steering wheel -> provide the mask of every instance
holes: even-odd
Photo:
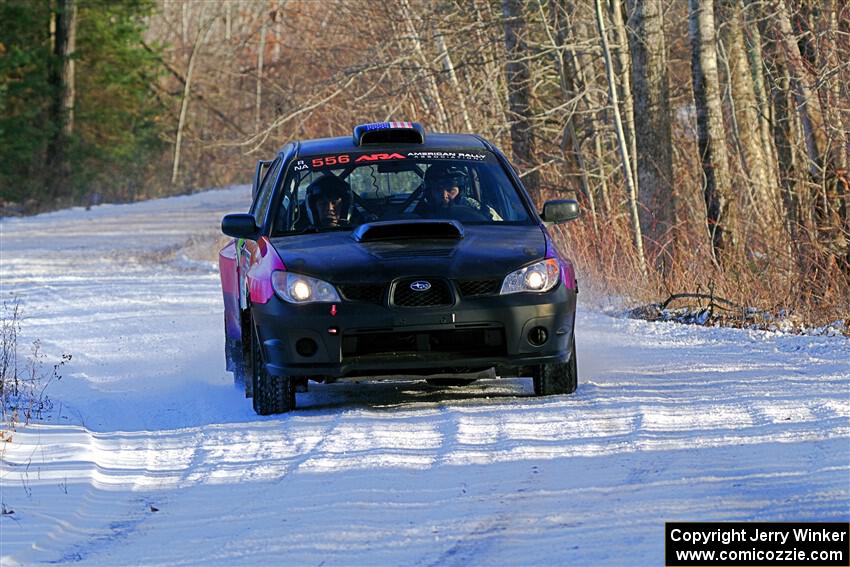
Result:
[[[388,204],[382,212],[378,216],[378,220],[382,220],[402,216],[403,214],[414,201],[421,201],[424,190],[424,185],[419,185],[401,204],[392,206]]]

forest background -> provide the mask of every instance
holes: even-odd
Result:
[[[554,228],[576,262],[583,283],[599,296],[658,302],[671,297],[707,301],[715,320],[743,324],[784,319],[815,325],[850,316],[850,5],[843,0],[393,0],[387,2],[259,0],[0,0],[0,216],[32,213],[69,206],[140,200],[249,181],[256,160],[268,158],[289,139],[346,135],[357,122],[416,120],[432,131],[479,132],[511,155],[534,199],[577,198],[585,211],[582,221]]]

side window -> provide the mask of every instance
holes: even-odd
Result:
[[[286,183],[284,197],[279,208],[275,224],[275,233],[292,230],[300,215],[300,207],[297,188],[302,180],[313,175],[311,171],[304,174],[300,174],[296,173],[290,176]]]
[[[261,225],[265,217],[272,194],[274,185],[282,166],[283,160],[278,157],[269,169],[259,189],[257,197],[252,206],[250,213],[253,214],[258,225]]]

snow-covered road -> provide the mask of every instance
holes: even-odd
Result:
[[[582,309],[578,322],[579,389],[574,396],[534,398],[528,380],[483,381],[464,388],[434,388],[422,382],[312,385],[294,414],[258,418],[224,369],[221,295],[214,264],[183,254],[211,247],[222,213],[244,209],[249,190],[244,187],[136,204],[70,210],[24,219],[4,219],[0,228],[0,277],[3,301],[18,296],[24,313],[22,344],[37,338],[52,360],[67,352],[74,358],[47,392],[55,406],[48,419],[18,430],[3,450],[1,477],[4,514],[0,520],[0,564],[76,563],[87,565],[307,564],[512,565],[662,565],[665,520],[850,520],[850,342],[845,338],[811,337],[616,319]]]

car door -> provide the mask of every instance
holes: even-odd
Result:
[[[267,217],[269,208],[274,190],[283,167],[284,159],[279,155],[278,158],[270,162],[270,166],[258,188],[249,213],[254,215],[257,226],[263,226]],[[257,241],[240,239],[236,244],[236,252],[239,278],[240,300],[241,309],[247,309],[247,291],[246,278],[251,260],[257,248]],[[258,173],[260,167],[258,164]]]

